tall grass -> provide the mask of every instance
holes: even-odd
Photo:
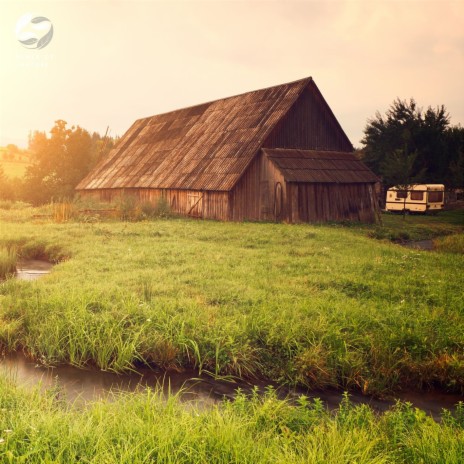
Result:
[[[156,202],[146,201],[141,202],[135,197],[131,195],[123,195],[116,204],[119,220],[132,222],[150,219],[168,218],[168,217],[172,216],[169,204],[165,198],[161,197]]]
[[[12,275],[16,272],[17,254],[16,247],[12,246],[8,247],[4,247],[0,246],[0,280]]]
[[[221,403],[210,408],[182,403],[180,394],[163,397],[159,388],[135,395],[117,395],[114,402],[98,401],[82,409],[74,408],[59,400],[61,393],[55,390],[25,392],[3,376],[0,380],[0,462],[55,463],[85,462],[90,463],[141,463],[146,462],[169,463],[259,463],[382,464],[386,463],[423,464],[441,463],[460,464],[464,455],[464,404],[460,405],[455,414],[447,412],[440,424],[406,404],[397,403],[397,407],[379,417],[367,406],[355,406],[346,399],[334,413],[328,413],[319,400],[310,401],[303,397],[295,404],[277,398],[275,392],[270,389],[263,397],[238,395],[234,401]]]
[[[58,223],[69,221],[71,219],[76,215],[76,211],[74,203],[69,201],[64,201],[62,202],[52,203],[54,221]]]
[[[464,254],[464,234],[455,234],[444,237],[441,237],[434,240],[433,244],[435,250],[442,252],[455,253],[460,254]]]
[[[101,368],[121,371],[145,363],[167,368],[193,367],[217,375],[272,379],[280,383],[305,385],[314,388],[332,387],[361,390],[367,393],[384,393],[401,388],[422,388],[437,387],[453,391],[464,391],[464,272],[464,256],[457,254],[416,251],[365,237],[369,230],[354,227],[213,222],[178,219],[135,223],[127,222],[86,223],[14,222],[0,221],[3,244],[16,244],[24,255],[40,250],[59,256],[69,255],[73,258],[58,265],[46,279],[30,284],[14,282],[1,286],[0,323],[10,328],[0,333],[0,344],[8,350],[21,346],[27,352],[50,363],[95,364]]]

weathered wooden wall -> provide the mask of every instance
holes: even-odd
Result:
[[[377,202],[373,184],[349,184],[287,183],[287,209],[288,215],[286,219],[290,222],[309,222],[348,221],[376,222]]]
[[[229,220],[229,196],[228,192],[182,190],[166,189],[150,189],[107,189],[85,190],[78,192],[83,197],[91,197],[99,201],[112,202],[117,202],[124,196],[131,196],[140,202],[149,202],[155,204],[161,198],[165,199],[173,212],[187,216],[209,219]]]
[[[375,222],[377,203],[374,184],[362,183],[339,184],[335,183],[300,183],[286,182],[279,170],[265,155],[259,154],[230,194],[230,219],[234,221],[252,220],[261,221],[308,222],[347,221]]]
[[[286,199],[285,182],[283,176],[261,151],[255,158],[245,173],[231,192],[230,197],[230,219],[234,221],[252,220],[263,221],[269,221],[280,220],[285,217],[284,207]],[[281,200],[276,203],[276,191]]]
[[[309,85],[303,92],[303,93],[284,117],[276,126],[269,135],[263,145],[263,148],[293,148],[317,150],[327,150],[352,152],[353,148],[329,107],[315,85]]]

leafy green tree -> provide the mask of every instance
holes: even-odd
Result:
[[[408,101],[396,99],[383,117],[378,111],[373,119],[368,120],[364,133],[362,155],[364,162],[383,179],[384,183],[387,187],[400,184],[415,182],[446,183],[449,187],[462,185],[456,171],[462,162],[459,161],[464,145],[463,129],[459,127],[450,127],[450,119],[448,113],[443,105],[436,108],[429,107],[425,112],[418,106],[413,98]],[[403,179],[400,183],[398,178]]]
[[[0,199],[5,200],[13,200],[15,197],[15,191],[14,189],[12,180],[8,178],[8,177],[5,173],[2,166],[0,166]]]
[[[74,196],[74,190],[79,181],[88,173],[102,155],[101,144],[101,137],[95,133],[91,136],[88,131],[78,126],[67,127],[66,121],[58,120],[50,131],[50,136],[43,132],[36,132],[30,136],[29,148],[34,154],[34,161],[28,168],[25,175],[23,193],[25,199],[35,204],[39,204]]]

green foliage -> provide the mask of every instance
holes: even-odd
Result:
[[[70,407],[58,400],[56,388],[43,392],[38,388],[28,392],[18,387],[8,377],[0,376],[0,462],[55,463],[137,463],[148,462],[186,464],[246,463],[383,464],[391,463],[414,464],[461,464],[464,453],[464,431],[459,411],[454,414],[445,410],[442,423],[437,423],[408,404],[398,403],[394,409],[380,416],[367,406],[354,406],[347,398],[334,413],[328,413],[318,399],[312,400],[302,397],[295,402],[278,399],[274,390],[270,389],[262,396],[254,394],[249,397],[239,393],[235,399],[207,407],[194,403],[185,404],[182,394],[163,396],[162,390],[157,388],[137,394],[121,394],[90,404],[83,408]]]
[[[16,272],[17,252],[15,246],[5,247],[0,246],[0,281],[12,275]]]
[[[54,126],[50,131],[50,137],[41,132],[35,132],[30,139],[30,149],[34,154],[33,163],[27,168],[20,197],[34,204],[42,204],[54,200],[73,199],[75,187],[90,170],[102,156],[104,156],[113,145],[113,141],[103,140],[97,133],[91,134],[77,125],[67,129],[67,123],[62,120],[57,120]]]
[[[382,178],[387,187],[398,184],[403,185],[413,182],[443,183],[448,187],[461,187],[464,183],[464,128],[450,126],[449,117],[443,105],[434,109],[430,107],[425,111],[418,107],[413,98],[409,101],[396,99],[384,116],[377,112],[375,117],[369,120],[364,131],[363,148],[361,155],[368,166]]]
[[[463,274],[455,271],[464,266],[463,255],[411,250],[367,237],[377,226],[328,226],[214,222],[171,219],[138,222],[102,221],[97,223],[69,222],[55,224],[52,218],[40,218],[38,209],[0,211],[1,245],[15,245],[22,257],[45,257],[60,262],[50,275],[32,284],[16,282],[1,286],[0,325],[8,320],[8,332],[0,333],[0,346],[20,346],[38,358],[80,365],[93,364],[105,369],[126,370],[141,362],[172,368],[193,367],[217,375],[268,378],[279,382],[325,388],[329,386],[384,393],[401,387],[436,386],[455,391],[464,390],[464,339]],[[429,238],[446,233],[462,234],[462,212],[455,211],[428,218],[385,216],[384,226],[392,237],[407,233],[410,238]]]
[[[442,252],[455,253],[464,254],[464,234],[454,234],[449,236],[439,238],[434,240],[434,249],[438,250]]]

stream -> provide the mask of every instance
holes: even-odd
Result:
[[[246,394],[251,394],[255,387],[262,393],[268,385],[277,390],[280,397],[296,398],[302,394],[310,398],[320,398],[330,410],[337,408],[343,398],[343,393],[337,390],[309,391],[301,388],[291,389],[280,387],[274,383],[255,380],[251,383],[241,380],[231,381],[217,380],[205,375],[199,376],[197,372],[190,370],[179,372],[163,372],[145,368],[131,373],[119,374],[90,368],[84,369],[68,365],[48,367],[36,363],[19,353],[14,353],[0,359],[0,374],[11,377],[20,385],[33,387],[39,384],[45,389],[54,388],[66,401],[80,405],[103,398],[112,399],[112,393],[125,392],[141,392],[148,388],[162,387],[165,394],[169,392],[176,393],[183,391],[182,400],[187,401],[193,400],[205,406],[214,404],[226,398],[233,399],[238,388]],[[350,394],[350,399],[353,404],[367,404],[380,413],[385,411],[395,404],[395,399],[411,402],[415,407],[423,410],[437,421],[443,408],[452,410],[459,401],[464,401],[464,396],[439,392],[403,392],[390,399],[377,399],[355,392]],[[34,280],[50,272],[52,264],[42,261],[25,261],[18,263],[17,279]]]
[[[217,380],[205,375],[199,376],[197,372],[190,370],[179,372],[164,372],[143,368],[136,372],[120,374],[90,368],[84,369],[68,365],[49,367],[37,364],[18,352],[0,359],[0,373],[10,377],[20,386],[32,387],[40,384],[43,389],[55,389],[62,400],[79,405],[105,398],[110,400],[115,397],[111,394],[122,392],[131,393],[142,392],[148,388],[162,387],[164,394],[182,392],[182,401],[194,401],[204,406],[212,405],[225,399],[234,399],[238,387],[244,394],[251,394],[256,387],[261,394],[270,385],[277,390],[279,397],[294,399],[303,394],[309,398],[320,398],[330,410],[337,408],[343,398],[343,393],[337,390],[309,391],[302,388],[294,389],[279,387],[274,383],[255,380],[251,383],[241,380],[231,381]],[[464,400],[463,396],[438,392],[403,392],[394,397],[411,403],[416,407],[423,410],[437,421],[443,408],[453,410],[457,403]],[[354,392],[349,394],[351,402],[356,405],[367,404],[380,413],[387,410],[395,404],[395,399],[377,399]]]

